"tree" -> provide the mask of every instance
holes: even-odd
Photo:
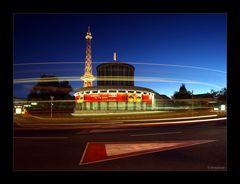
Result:
[[[222,102],[226,103],[227,97],[227,88],[223,88],[219,91],[218,96],[218,100],[222,101]]]
[[[222,90],[216,91],[212,89],[210,92],[211,95],[217,99],[222,101],[226,102],[227,96],[227,88],[226,87],[224,88],[220,89]]]
[[[74,100],[74,97],[69,94],[69,93],[73,91],[73,90],[68,81],[64,81],[60,82],[56,76],[52,76],[50,75],[48,76],[43,74],[35,86],[34,85],[28,96],[28,100],[41,100],[39,101],[45,100],[49,100],[51,99],[50,96],[54,96],[54,100]],[[74,103],[58,102],[60,103],[55,103],[54,107],[55,109],[61,107],[71,105],[72,107]],[[48,103],[42,103],[42,107],[45,108],[50,108],[50,104]]]
[[[173,94],[173,98],[178,99],[188,99],[192,97],[192,93],[186,89],[185,84],[182,84],[179,89],[179,91],[175,91],[174,96]]]
[[[58,80],[55,76],[51,76],[43,75],[41,77],[35,86],[33,86],[33,87],[29,95],[28,94],[28,99],[31,100],[49,100],[51,95],[58,96],[58,92],[59,84]]]
[[[70,95],[68,94],[73,91],[73,89],[70,85],[68,81],[63,81],[59,83],[59,92],[63,97],[65,99],[69,99]]]
[[[212,89],[211,89],[210,93],[213,97],[217,98],[219,92]]]

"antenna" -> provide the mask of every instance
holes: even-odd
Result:
[[[114,57],[113,58],[115,62],[116,60],[116,52],[114,52]]]

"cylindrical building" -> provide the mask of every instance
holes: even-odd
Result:
[[[75,111],[76,112],[84,110],[112,110],[116,111],[127,110],[151,110],[155,105],[155,95],[156,93],[152,90],[148,88],[133,86],[94,86],[96,87],[91,87],[79,88],[75,94],[75,98],[76,102]]]
[[[134,86],[134,70],[135,70],[134,66],[131,65],[126,63],[114,61],[115,62],[108,62],[101,64],[97,66],[97,78],[98,76],[97,86]]]
[[[158,99],[161,99],[160,95],[151,89],[142,87],[134,86],[134,75],[135,67],[127,63],[117,61],[116,52],[114,54],[113,61],[100,64],[97,67],[97,86],[92,86],[92,81],[96,79],[91,73],[92,68],[91,63],[91,50],[90,45],[91,35],[89,30],[86,37],[87,41],[86,53],[85,72],[84,76],[80,78],[84,81],[84,87],[77,89],[74,95],[76,104],[75,105],[75,114],[76,114],[85,110],[113,111],[136,110],[151,110],[155,108]]]

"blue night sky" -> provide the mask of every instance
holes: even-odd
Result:
[[[143,78],[148,81],[135,81],[135,86],[147,87],[170,97],[173,93],[179,89],[181,83],[185,83],[187,90],[194,91],[194,94],[206,93],[212,89],[219,90],[226,86],[227,42],[227,18],[225,14],[15,14],[13,18],[14,22],[13,74],[15,79],[37,78],[44,74],[51,75],[55,75],[59,77],[78,77],[82,76],[84,71],[85,51],[86,44],[85,39],[88,25],[90,25],[93,38],[92,43],[93,74],[96,75],[96,67],[100,62],[113,61],[113,52],[117,51],[117,60],[120,62],[126,62],[134,65],[135,69],[135,76]],[[18,84],[14,84],[13,95],[17,97],[26,97],[34,83],[22,83]],[[70,81],[71,86],[75,89],[83,86],[83,81]],[[54,64],[48,64],[52,62],[59,62]]]

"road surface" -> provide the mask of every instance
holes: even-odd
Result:
[[[208,123],[191,124],[183,125],[161,126],[113,128],[106,128],[96,129],[92,128],[78,129],[45,130],[37,129],[15,129],[14,134],[13,148],[14,150],[13,156],[14,170],[18,171],[23,170],[45,170],[65,170],[102,171],[137,171],[141,170],[146,171],[207,171],[223,171],[227,170],[227,129],[226,120],[212,121]],[[137,143],[150,143],[149,150],[153,145],[150,144],[159,143],[197,141],[202,141],[211,140],[209,142],[166,150],[162,150],[151,152],[143,152],[138,155],[131,155],[92,163],[80,164],[86,154],[86,149],[88,144],[101,142],[103,144],[113,143],[111,144],[121,143],[132,146],[138,150]]]

